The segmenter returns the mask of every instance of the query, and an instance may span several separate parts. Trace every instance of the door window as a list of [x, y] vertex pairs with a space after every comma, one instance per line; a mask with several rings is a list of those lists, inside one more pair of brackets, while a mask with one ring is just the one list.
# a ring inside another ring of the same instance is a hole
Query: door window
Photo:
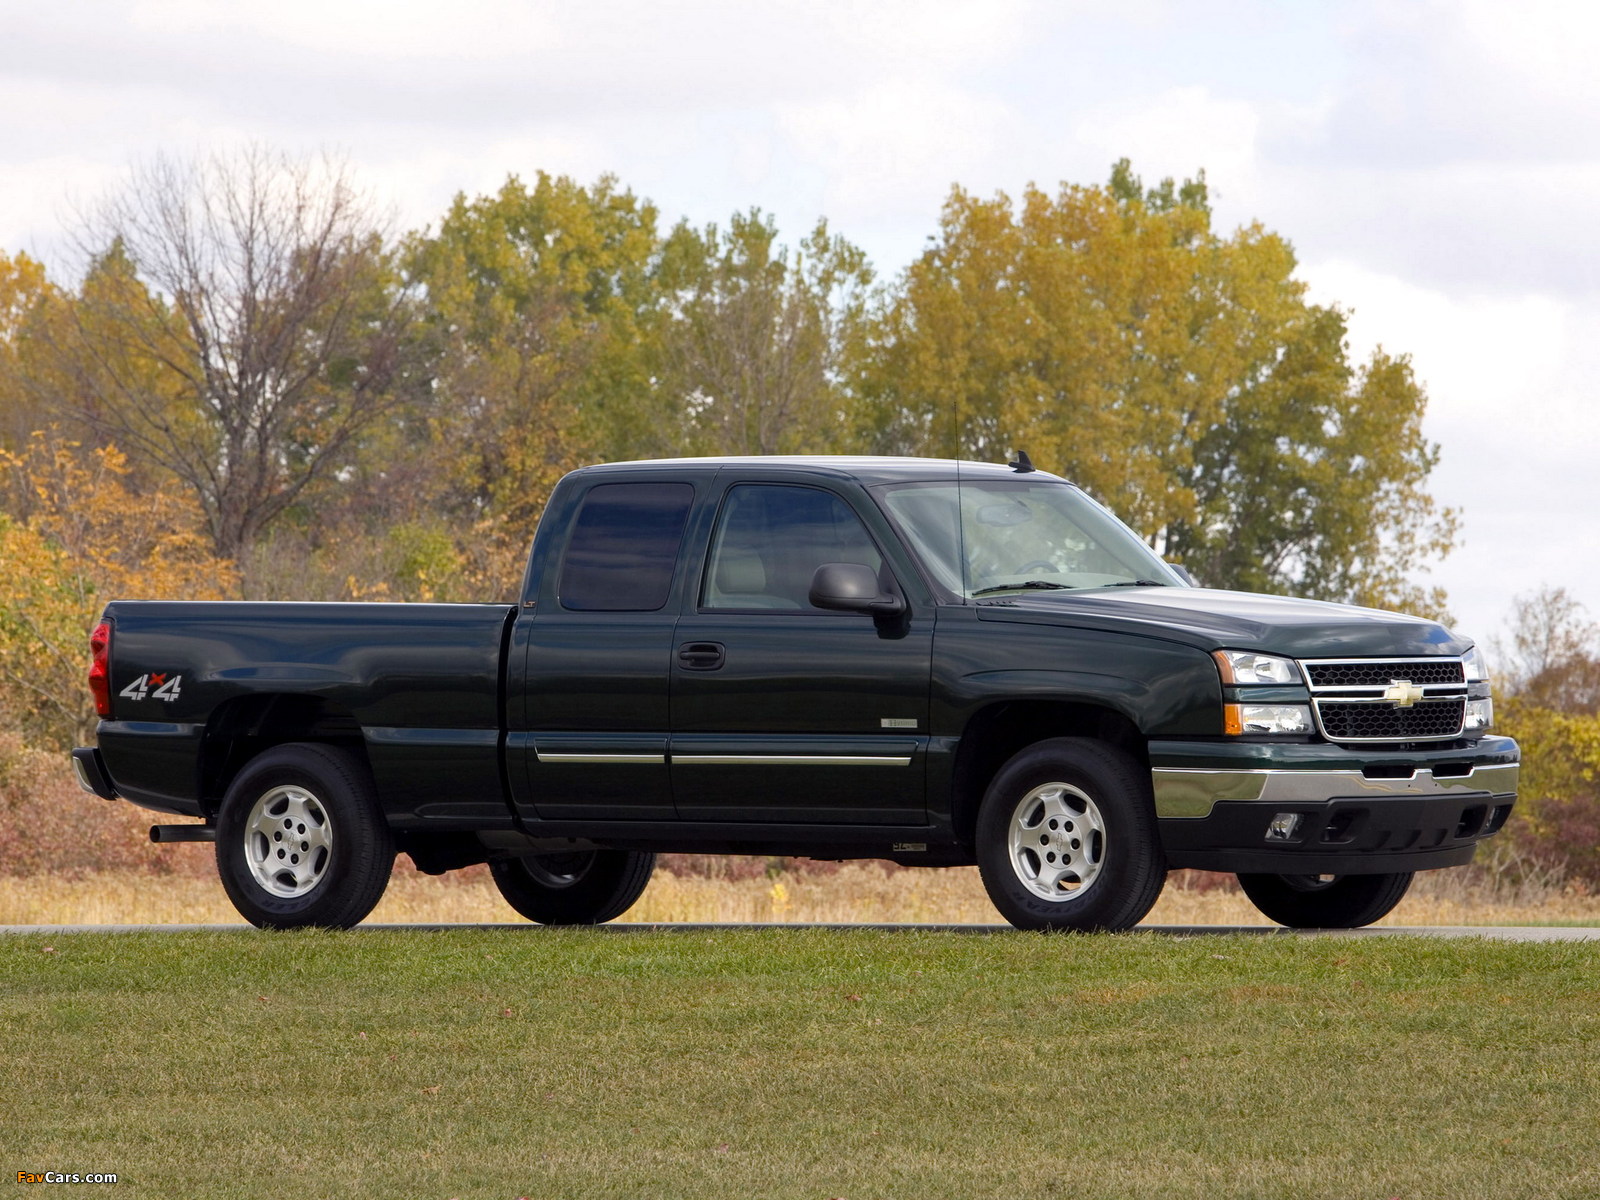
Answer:
[[563, 560], [556, 589], [561, 607], [576, 611], [635, 612], [658, 611], [667, 601], [694, 488], [688, 483], [642, 482], [607, 484], [592, 487], [582, 501]]
[[880, 571], [883, 560], [860, 518], [838, 497], [818, 489], [779, 485], [738, 485], [729, 491], [714, 539], [702, 600], [703, 609], [820, 611], [809, 603], [810, 583], [818, 566], [831, 562], [860, 563]]

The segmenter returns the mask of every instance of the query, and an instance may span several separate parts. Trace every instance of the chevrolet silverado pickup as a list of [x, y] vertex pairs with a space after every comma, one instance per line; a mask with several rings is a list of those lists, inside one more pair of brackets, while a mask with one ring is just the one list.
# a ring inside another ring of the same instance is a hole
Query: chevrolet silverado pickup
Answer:
[[1356, 927], [1379, 919], [1402, 898], [1416, 871], [1464, 864], [1512, 811], [1519, 767], [1517, 744], [1494, 734], [1488, 681], [1472, 643], [1431, 620], [1338, 604], [1198, 588], [1083, 490], [1020, 459], [1009, 466], [938, 460], [829, 457], [651, 461], [587, 466], [559, 481], [537, 530], [517, 605], [112, 601], [90, 639], [99, 744], [72, 752], [87, 791], [203, 822], [153, 826], [154, 840], [214, 840], [220, 880], [240, 913], [260, 927], [354, 926], [379, 902], [398, 851], [432, 874], [486, 862], [507, 903], [534, 922], [578, 925], [617, 918], [642, 894], [660, 852], [875, 858], [931, 867], [975, 864], [998, 911], [1020, 929], [1122, 930], [1142, 920], [1175, 867], [1233, 872], [1260, 911], [1286, 926]]

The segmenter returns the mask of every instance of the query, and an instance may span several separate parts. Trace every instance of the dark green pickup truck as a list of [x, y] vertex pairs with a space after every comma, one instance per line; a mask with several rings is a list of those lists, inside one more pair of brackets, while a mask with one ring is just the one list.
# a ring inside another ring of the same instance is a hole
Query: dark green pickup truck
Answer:
[[1350, 927], [1375, 921], [1399, 902], [1415, 871], [1463, 864], [1505, 822], [1516, 796], [1518, 747], [1493, 734], [1488, 685], [1473, 645], [1434, 622], [1364, 608], [1197, 588], [1079, 488], [1033, 468], [905, 458], [755, 458], [624, 463], [582, 468], [559, 483], [536, 535], [519, 605], [112, 602], [92, 639], [99, 746], [72, 752], [81, 783], [96, 794], [206, 821], [153, 827], [156, 840], [215, 840], [220, 877], [239, 911], [258, 926], [355, 925], [380, 899], [398, 850], [433, 874], [487, 861], [508, 903], [535, 922], [588, 924], [620, 916], [645, 888], [658, 852], [812, 855], [938, 867], [976, 863], [999, 911], [1026, 929], [1125, 929], [1145, 917], [1172, 867], [1234, 871], [1260, 910], [1285, 925]]

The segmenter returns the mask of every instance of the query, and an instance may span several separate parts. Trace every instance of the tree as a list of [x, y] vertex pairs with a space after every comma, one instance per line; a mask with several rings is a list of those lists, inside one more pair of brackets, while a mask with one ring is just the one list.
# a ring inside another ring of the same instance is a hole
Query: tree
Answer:
[[792, 254], [779, 243], [772, 219], [755, 210], [734, 216], [725, 231], [712, 224], [699, 231], [682, 222], [665, 242], [659, 279], [669, 314], [662, 334], [663, 380], [678, 406], [686, 451], [709, 454], [762, 454], [816, 452], [836, 446], [842, 432], [837, 417], [844, 403], [840, 379], [843, 355], [861, 323], [872, 274], [864, 253], [820, 223]]
[[200, 514], [189, 494], [174, 486], [143, 492], [130, 490], [126, 458], [112, 446], [90, 451], [54, 430], [35, 433], [20, 455], [0, 450], [0, 466], [14, 495], [0, 518], [0, 679], [0, 703], [12, 727], [23, 729], [32, 743], [64, 748], [90, 740], [96, 718], [85, 682], [88, 635], [101, 608], [111, 599], [227, 599], [236, 593], [238, 574], [231, 562], [214, 557], [202, 530]]
[[522, 548], [557, 477], [591, 457], [670, 452], [650, 377], [648, 348], [655, 305], [651, 269], [659, 245], [653, 208], [605, 176], [590, 187], [539, 172], [531, 188], [514, 176], [494, 196], [456, 197], [437, 234], [412, 239], [411, 268], [426, 287], [429, 325], [436, 353], [435, 434], [453, 459], [447, 501], [461, 517], [495, 519]]
[[414, 377], [405, 358], [410, 298], [385, 246], [383, 230], [341, 165], [300, 162], [258, 148], [193, 163], [160, 158], [134, 172], [127, 186], [82, 221], [76, 237], [93, 265], [31, 375], [35, 387], [146, 462], [160, 464], [193, 491], [217, 556], [241, 562], [255, 538], [308, 489], [344, 465], [355, 435], [392, 407]]
[[1408, 573], [1452, 544], [1455, 516], [1438, 510], [1422, 488], [1438, 454], [1420, 435], [1425, 398], [1404, 360], [1378, 354], [1358, 372], [1348, 365], [1340, 313], [1306, 304], [1288, 242], [1254, 224], [1225, 238], [1214, 232], [1204, 178], [1146, 189], [1123, 160], [1105, 187], [1063, 186], [1052, 196], [1030, 185], [1017, 205], [1004, 195], [984, 201], [955, 188], [945, 207], [937, 240], [910, 268], [884, 307], [856, 383], [861, 425], [879, 451], [1001, 458], [1016, 449], [1087, 487], [1166, 554], [1181, 559], [1207, 584], [1437, 610], [1443, 598], [1409, 588]]
[[1443, 590], [1417, 587], [1410, 577], [1450, 551], [1458, 525], [1455, 511], [1439, 508], [1425, 489], [1439, 452], [1420, 431], [1426, 399], [1406, 360], [1377, 350], [1365, 366], [1352, 370], [1345, 356], [1345, 316], [1335, 309], [1308, 305], [1281, 326], [1278, 348], [1229, 393], [1216, 419], [1197, 436], [1192, 455], [1178, 476], [1196, 498], [1195, 517], [1175, 520], [1164, 532], [1164, 549], [1203, 579], [1250, 591], [1288, 592], [1448, 618]]
[[9, 256], [0, 250], [0, 449], [20, 450], [31, 433], [49, 423], [48, 417], [28, 388], [23, 377], [22, 361], [30, 327], [54, 291], [42, 265], [25, 254]]
[[1546, 586], [1514, 598], [1509, 642], [1494, 641], [1495, 672], [1502, 689], [1527, 705], [1548, 711], [1594, 715], [1600, 712], [1600, 627], [1588, 615], [1586, 608], [1563, 588]]

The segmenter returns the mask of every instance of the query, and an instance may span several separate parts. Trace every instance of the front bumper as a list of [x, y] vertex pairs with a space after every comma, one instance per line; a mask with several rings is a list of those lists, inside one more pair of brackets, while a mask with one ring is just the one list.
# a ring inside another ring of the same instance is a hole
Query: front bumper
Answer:
[[[1348, 751], [1325, 745], [1282, 744], [1169, 743], [1152, 745], [1152, 776], [1160, 834], [1170, 866], [1224, 871], [1299, 874], [1353, 874], [1403, 872], [1457, 865], [1470, 861], [1479, 842], [1502, 828], [1515, 802], [1520, 758], [1514, 741], [1491, 736], [1471, 747], [1421, 751]], [[1289, 838], [1273, 837], [1271, 823], [1285, 813], [1300, 817]]]

